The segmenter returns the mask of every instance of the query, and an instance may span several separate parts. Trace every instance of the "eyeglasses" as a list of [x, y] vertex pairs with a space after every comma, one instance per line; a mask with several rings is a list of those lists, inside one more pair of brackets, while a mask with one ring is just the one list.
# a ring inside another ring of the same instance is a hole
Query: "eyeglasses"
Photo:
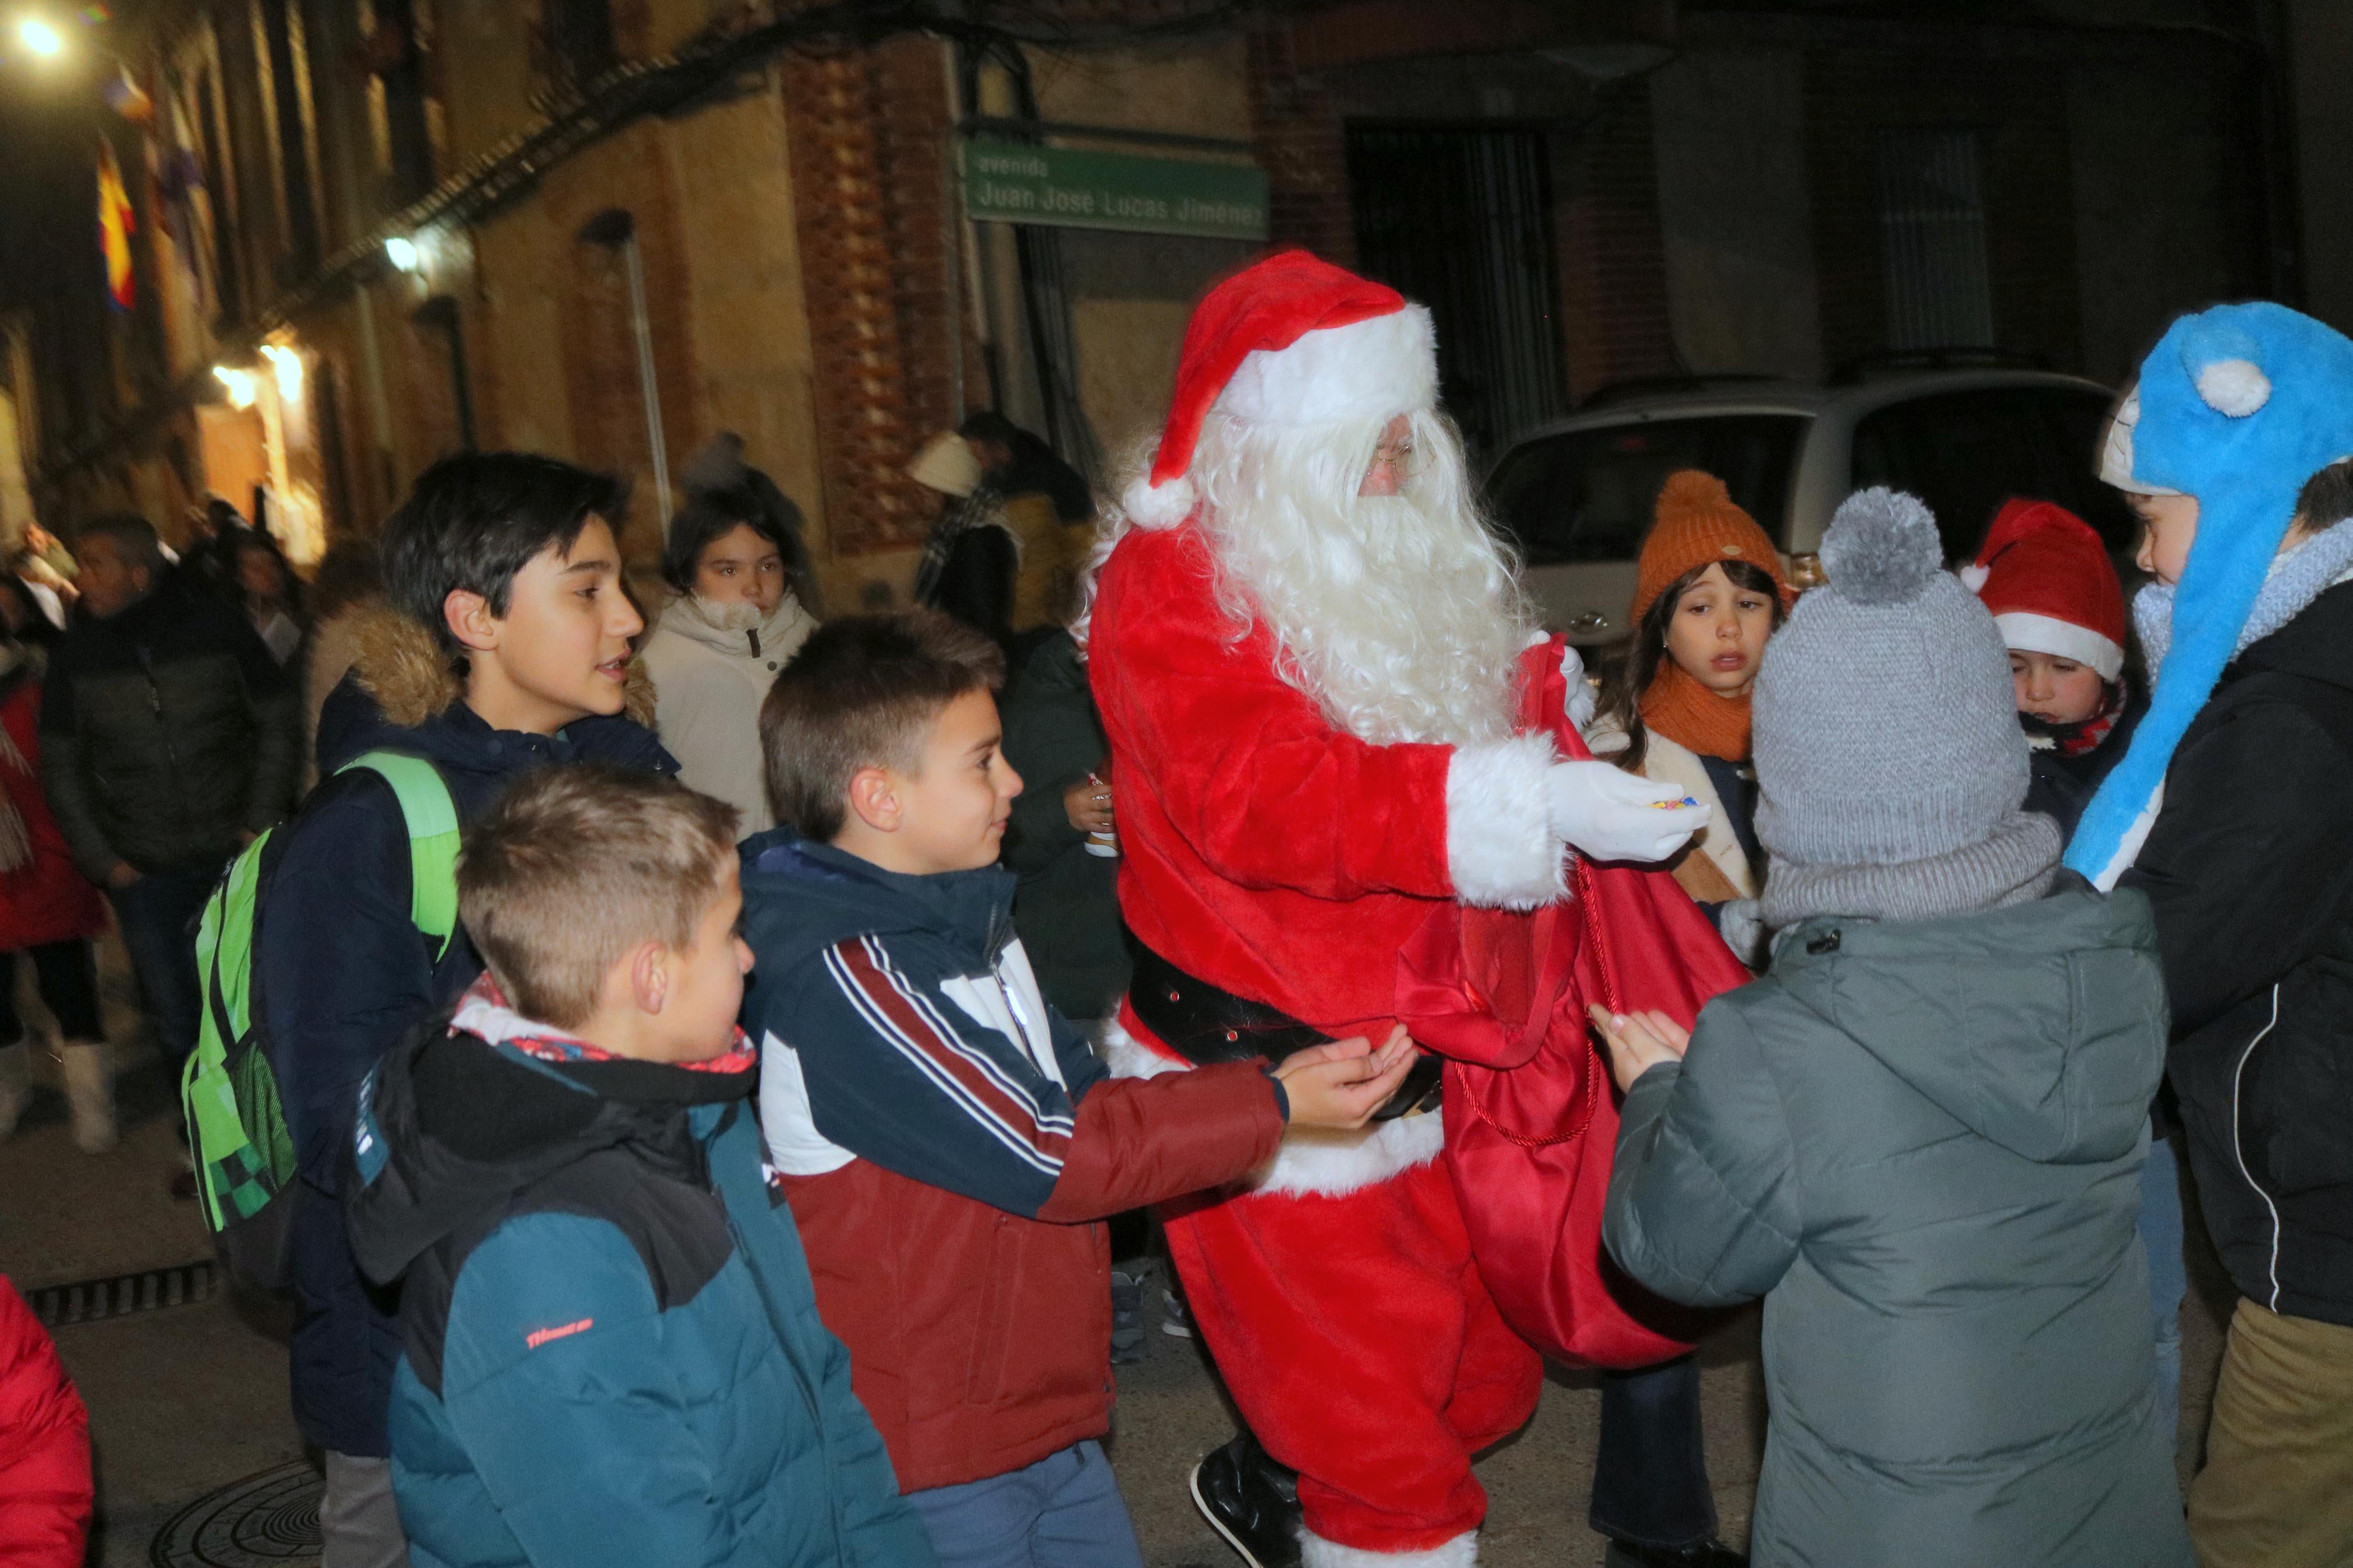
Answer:
[[1409, 437], [1400, 441], [1384, 440], [1377, 446], [1367, 469], [1367, 475], [1386, 465], [1398, 479], [1415, 479], [1420, 470], [1420, 455], [1413, 440]]

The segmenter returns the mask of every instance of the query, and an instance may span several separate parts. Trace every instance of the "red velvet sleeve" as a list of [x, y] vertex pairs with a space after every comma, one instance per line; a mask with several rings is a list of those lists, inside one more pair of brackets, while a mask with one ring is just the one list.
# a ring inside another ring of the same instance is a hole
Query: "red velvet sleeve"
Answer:
[[1146, 1079], [1112, 1079], [1094, 1084], [1079, 1102], [1077, 1121], [1053, 1193], [1036, 1215], [1040, 1220], [1067, 1223], [1089, 1221], [1237, 1180], [1272, 1158], [1286, 1126], [1271, 1086], [1257, 1063], [1221, 1064]]
[[1172, 829], [1218, 875], [1242, 887], [1288, 889], [1338, 901], [1382, 890], [1430, 898], [1451, 896], [1447, 836], [1447, 776], [1454, 748], [1434, 744], [1371, 744], [1336, 729], [1309, 698], [1279, 678], [1271, 639], [1261, 629], [1238, 639], [1210, 595], [1207, 551], [1187, 530], [1170, 536], [1131, 536], [1105, 576], [1091, 647], [1099, 704], [1119, 747], [1118, 794], [1148, 790]]

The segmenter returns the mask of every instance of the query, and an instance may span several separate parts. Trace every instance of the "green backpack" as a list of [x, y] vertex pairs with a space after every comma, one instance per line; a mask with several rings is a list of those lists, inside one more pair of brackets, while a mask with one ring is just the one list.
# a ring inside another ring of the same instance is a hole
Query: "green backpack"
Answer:
[[[181, 1093], [199, 1190], [199, 1210], [230, 1275], [259, 1290], [282, 1290], [291, 1286], [290, 1244], [297, 1163], [269, 1055], [253, 946], [259, 902], [278, 858], [275, 829], [256, 839], [236, 857], [204, 908], [195, 944], [204, 1000], [198, 1043], [183, 1068]], [[412, 922], [433, 947], [435, 962], [446, 952], [457, 927], [456, 868], [460, 830], [454, 802], [435, 766], [419, 757], [372, 750], [337, 770], [370, 769], [390, 784], [406, 825], [411, 854]]]

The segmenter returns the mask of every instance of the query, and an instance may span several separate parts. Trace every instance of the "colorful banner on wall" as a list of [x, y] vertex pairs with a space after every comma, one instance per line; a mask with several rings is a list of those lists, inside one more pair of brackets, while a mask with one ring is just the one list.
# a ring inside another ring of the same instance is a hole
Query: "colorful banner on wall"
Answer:
[[99, 151], [98, 177], [98, 229], [110, 300], [116, 310], [130, 310], [136, 300], [130, 237], [136, 227], [135, 216], [111, 142], [101, 137]]

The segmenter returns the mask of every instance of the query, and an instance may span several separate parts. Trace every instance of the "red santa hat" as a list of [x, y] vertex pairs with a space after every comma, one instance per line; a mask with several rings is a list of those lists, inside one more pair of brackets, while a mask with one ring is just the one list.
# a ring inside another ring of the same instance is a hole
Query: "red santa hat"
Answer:
[[1191, 318], [1183, 345], [1168, 417], [1149, 474], [1128, 487], [1122, 502], [1128, 518], [1145, 528], [1171, 528], [1192, 513], [1198, 496], [1187, 476], [1202, 422], [1213, 407], [1255, 427], [1284, 428], [1342, 421], [1374, 421], [1435, 406], [1438, 379], [1431, 322], [1428, 311], [1390, 289], [1294, 248], [1268, 257], [1220, 282], [1203, 299]]
[[2126, 611], [2118, 579], [2097, 532], [2073, 513], [2048, 501], [2012, 500], [1997, 515], [1974, 565], [1962, 569], [1961, 576], [1992, 612], [2008, 648], [2069, 658], [2095, 669], [2104, 680], [2116, 680], [2125, 658]]

